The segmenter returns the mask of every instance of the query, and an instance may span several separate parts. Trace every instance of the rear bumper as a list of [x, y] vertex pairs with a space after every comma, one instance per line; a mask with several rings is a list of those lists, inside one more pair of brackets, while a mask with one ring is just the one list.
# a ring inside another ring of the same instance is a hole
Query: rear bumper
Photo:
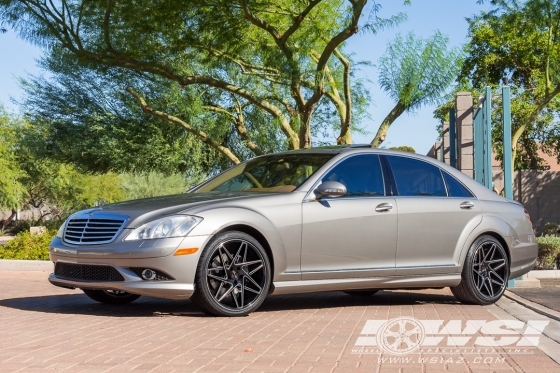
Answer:
[[534, 235], [522, 235], [524, 236], [511, 237], [511, 242], [509, 243], [511, 260], [510, 270], [510, 274], [509, 278], [512, 279], [522, 276], [532, 270], [536, 262], [538, 254], [538, 245]]

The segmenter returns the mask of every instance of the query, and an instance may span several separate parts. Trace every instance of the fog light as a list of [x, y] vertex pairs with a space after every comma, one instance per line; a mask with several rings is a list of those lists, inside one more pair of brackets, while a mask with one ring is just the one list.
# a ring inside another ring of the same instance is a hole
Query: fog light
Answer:
[[157, 275], [155, 271], [151, 269], [144, 269], [142, 272], [142, 278], [145, 280], [155, 280]]

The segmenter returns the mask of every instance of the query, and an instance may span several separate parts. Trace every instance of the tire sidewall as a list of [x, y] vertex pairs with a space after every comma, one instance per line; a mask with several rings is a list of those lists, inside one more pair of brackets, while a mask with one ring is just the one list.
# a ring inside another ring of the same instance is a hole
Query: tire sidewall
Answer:
[[[485, 235], [478, 238], [471, 246], [468, 251], [463, 272], [463, 277], [462, 281], [466, 281], [472, 295], [477, 301], [476, 303], [484, 305], [493, 304], [501, 298], [507, 287], [507, 282], [509, 277], [510, 267], [508, 257], [502, 244], [495, 238], [491, 236]], [[506, 269], [507, 276], [504, 280], [506, 284], [501, 292], [493, 297], [485, 297], [481, 295], [476, 286], [475, 277], [473, 273], [474, 261], [474, 255], [478, 248], [486, 242], [493, 242], [505, 260], [507, 268]]]
[[[253, 237], [243, 232], [235, 231], [230, 231], [216, 235], [208, 244], [205, 248], [199, 261], [195, 281], [195, 293], [192, 297], [196, 299], [195, 305], [200, 302], [205, 311], [218, 316], [245, 316], [260, 307], [267, 295], [271, 284], [271, 271], [270, 260], [266, 252], [260, 243]], [[263, 285], [263, 291], [253, 303], [248, 307], [241, 310], [236, 310], [224, 307], [216, 301], [210, 292], [208, 278], [206, 275], [206, 270], [216, 248], [220, 245], [231, 240], [243, 240], [255, 247], [259, 255], [263, 261], [263, 267], [265, 282]]]

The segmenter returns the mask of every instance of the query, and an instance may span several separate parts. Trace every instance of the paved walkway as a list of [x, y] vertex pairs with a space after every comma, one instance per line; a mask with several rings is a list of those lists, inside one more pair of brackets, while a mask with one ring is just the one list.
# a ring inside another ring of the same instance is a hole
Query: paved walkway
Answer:
[[[388, 291], [369, 298], [349, 296], [336, 292], [307, 295], [269, 297], [260, 310], [244, 318], [217, 318], [204, 315], [187, 301], [179, 302], [144, 297], [129, 305], [113, 307], [95, 303], [80, 292], [54, 287], [47, 282], [45, 272], [0, 272], [0, 372], [260, 372], [488, 372], [560, 372], [560, 367], [539, 349], [532, 347], [519, 348], [483, 347], [474, 344], [475, 337], [484, 337], [480, 328], [473, 329], [472, 336], [458, 343], [464, 348], [452, 348], [447, 345], [456, 325], [448, 321], [459, 320], [459, 331], [467, 325], [466, 320], [497, 320], [489, 308], [459, 304], [448, 290]], [[404, 355], [380, 354], [377, 348], [355, 346], [359, 338], [366, 341], [385, 320], [405, 316], [419, 320], [443, 320], [448, 330], [439, 332], [445, 339], [435, 347]], [[371, 329], [364, 331], [367, 322]]]
[[541, 287], [539, 288], [511, 288], [509, 290], [518, 295], [533, 302], [537, 303], [554, 310], [560, 312], [560, 279], [540, 279]]

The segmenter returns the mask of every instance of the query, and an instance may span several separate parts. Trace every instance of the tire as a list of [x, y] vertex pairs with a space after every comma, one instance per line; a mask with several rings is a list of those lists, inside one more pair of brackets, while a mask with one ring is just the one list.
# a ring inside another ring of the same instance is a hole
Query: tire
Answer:
[[498, 240], [491, 236], [487, 235], [483, 235], [472, 244], [467, 253], [461, 276], [461, 281], [459, 285], [455, 287], [451, 287], [451, 291], [456, 298], [463, 303], [482, 305], [486, 305], [494, 303], [500, 299], [506, 288], [509, 275], [509, 263], [507, 255], [503, 246]]
[[343, 293], [344, 293], [351, 296], [356, 296], [367, 297], [372, 296], [378, 292], [380, 290], [376, 289], [366, 289], [362, 290], [355, 290], [343, 291]]
[[254, 311], [260, 306], [268, 294], [271, 281], [271, 268], [270, 261], [265, 250], [257, 240], [246, 233], [235, 231], [230, 231], [218, 235], [207, 245], [202, 254], [198, 266], [195, 281], [195, 291], [191, 298], [192, 302], [204, 311], [217, 316], [245, 316]]
[[106, 304], [118, 305], [125, 304], [132, 302], [140, 297], [140, 295], [133, 294], [122, 291], [105, 290], [81, 289], [89, 298], [98, 302]]

